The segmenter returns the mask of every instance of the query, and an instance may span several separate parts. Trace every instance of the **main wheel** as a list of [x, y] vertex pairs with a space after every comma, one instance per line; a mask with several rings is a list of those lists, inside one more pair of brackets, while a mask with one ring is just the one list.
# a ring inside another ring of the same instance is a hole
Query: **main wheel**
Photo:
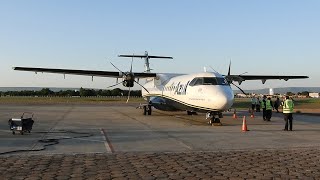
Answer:
[[12, 134], [15, 135], [15, 131], [12, 131]]
[[147, 110], [149, 116], [150, 115], [152, 114], [152, 108], [149, 104], [148, 107], [148, 112]]
[[214, 123], [220, 123], [220, 119], [219, 118], [215, 118], [214, 121]]
[[145, 106], [143, 106], [143, 115], [146, 115], [147, 113], [147, 107]]

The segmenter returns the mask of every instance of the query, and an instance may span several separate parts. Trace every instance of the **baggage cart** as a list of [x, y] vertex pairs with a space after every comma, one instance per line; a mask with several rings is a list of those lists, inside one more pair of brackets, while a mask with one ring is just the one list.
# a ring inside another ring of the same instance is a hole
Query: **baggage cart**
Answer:
[[20, 118], [12, 118], [8, 120], [9, 127], [12, 132], [12, 134], [16, 134], [14, 133], [18, 132], [22, 135], [26, 132], [30, 133], [31, 132], [34, 121], [33, 118], [34, 114], [29, 112], [24, 112]]

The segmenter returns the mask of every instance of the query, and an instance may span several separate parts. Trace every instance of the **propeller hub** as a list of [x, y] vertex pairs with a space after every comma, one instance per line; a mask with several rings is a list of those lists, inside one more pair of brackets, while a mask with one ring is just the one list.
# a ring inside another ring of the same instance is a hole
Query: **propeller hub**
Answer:
[[123, 77], [123, 86], [128, 87], [133, 87], [134, 85], [134, 80], [135, 78], [133, 73], [128, 72], [124, 74]]

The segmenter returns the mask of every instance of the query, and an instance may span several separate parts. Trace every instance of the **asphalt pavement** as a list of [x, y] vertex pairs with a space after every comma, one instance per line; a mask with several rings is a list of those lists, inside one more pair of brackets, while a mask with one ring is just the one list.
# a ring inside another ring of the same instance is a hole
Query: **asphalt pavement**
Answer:
[[[209, 126], [204, 114], [188, 116], [186, 112], [166, 112], [154, 110], [152, 116], [143, 116], [142, 110], [136, 109], [135, 104], [115, 104], [106, 105], [0, 105], [0, 175], [5, 179], [148, 179], [275, 179], [320, 179], [320, 154], [318, 150], [320, 146], [320, 116], [294, 115], [294, 122], [293, 131], [283, 131], [284, 123], [281, 113], [275, 113], [270, 122], [263, 121], [260, 113], [256, 113], [253, 119], [247, 111], [238, 111], [238, 118], [234, 120], [232, 112], [227, 112], [222, 120], [222, 126]], [[12, 134], [7, 123], [8, 119], [19, 116], [24, 112], [33, 112], [35, 121], [31, 133], [19, 134]], [[246, 120], [249, 131], [241, 132], [244, 115]]]

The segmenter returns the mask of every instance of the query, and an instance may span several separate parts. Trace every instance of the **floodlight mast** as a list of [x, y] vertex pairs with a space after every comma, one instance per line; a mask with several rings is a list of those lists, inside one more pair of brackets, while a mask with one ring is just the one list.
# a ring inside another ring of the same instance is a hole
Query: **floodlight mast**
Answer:
[[174, 59], [172, 57], [164, 56], [152, 56], [148, 55], [148, 53], [146, 50], [144, 55], [120, 55], [117, 57], [125, 57], [138, 58], [142, 58], [140, 59], [144, 58], [145, 62], [144, 67], [145, 65], [145, 72], [151, 72], [152, 69], [150, 67], [149, 59], [154, 58], [170, 59]]

